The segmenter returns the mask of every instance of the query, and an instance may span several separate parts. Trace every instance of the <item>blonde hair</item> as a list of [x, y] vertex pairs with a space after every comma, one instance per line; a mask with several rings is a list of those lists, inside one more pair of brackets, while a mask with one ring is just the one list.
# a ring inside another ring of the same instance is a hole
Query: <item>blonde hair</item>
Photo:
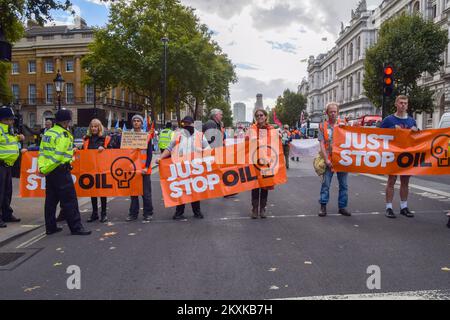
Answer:
[[262, 112], [265, 115], [266, 119], [266, 123], [265, 123], [267, 126], [269, 119], [268, 114], [266, 110], [262, 109], [259, 109], [255, 111], [254, 114], [254, 118], [255, 122], [257, 122], [256, 119], [257, 121], [256, 115], [258, 112]]
[[99, 127], [99, 131], [98, 136], [103, 136], [104, 132], [105, 131], [103, 126], [100, 120], [98, 119], [92, 119], [89, 125], [89, 127], [87, 132], [87, 136], [91, 137], [92, 135], [91, 128], [93, 125], [97, 125]]
[[326, 105], [325, 109], [325, 113], [328, 114], [328, 111], [329, 107], [334, 106], [338, 107], [337, 108], [338, 113], [339, 111], [339, 104], [336, 102], [330, 102]]
[[409, 101], [409, 97], [405, 95], [400, 95], [396, 97], [395, 104], [397, 104], [399, 100], [405, 100]]

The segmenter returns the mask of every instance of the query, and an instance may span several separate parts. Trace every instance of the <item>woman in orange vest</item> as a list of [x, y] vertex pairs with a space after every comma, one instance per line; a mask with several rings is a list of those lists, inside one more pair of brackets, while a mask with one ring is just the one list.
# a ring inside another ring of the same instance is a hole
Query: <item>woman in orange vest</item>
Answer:
[[[274, 186], [271, 187], [252, 189], [252, 213], [251, 218], [257, 220], [258, 216], [262, 219], [266, 219], [266, 207], [268, 198], [268, 194], [269, 190], [274, 190]], [[250, 135], [256, 135], [256, 139], [260, 140], [260, 130], [268, 130], [267, 136], [270, 136], [270, 130], [275, 130], [275, 128], [268, 124], [268, 114], [265, 110], [261, 109], [255, 111], [254, 118], [256, 123], [252, 125], [250, 131]]]
[[[94, 118], [90, 123], [89, 128], [87, 134], [84, 139], [83, 150], [89, 150], [93, 149], [98, 150], [101, 152], [107, 148], [111, 148], [110, 144], [111, 140], [110, 136], [104, 136], [104, 128], [100, 120]], [[98, 199], [95, 197], [91, 198], [92, 208], [93, 208], [91, 217], [86, 221], [89, 223], [99, 220], [98, 209]], [[106, 208], [107, 208], [107, 197], [101, 197], [101, 218], [100, 222], [104, 223], [108, 221]]]

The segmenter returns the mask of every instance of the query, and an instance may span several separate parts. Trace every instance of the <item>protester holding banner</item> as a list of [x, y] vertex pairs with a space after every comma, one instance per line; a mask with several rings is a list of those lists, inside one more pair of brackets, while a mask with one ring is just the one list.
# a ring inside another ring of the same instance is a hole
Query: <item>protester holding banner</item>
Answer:
[[[210, 149], [210, 145], [203, 134], [203, 133], [194, 129], [194, 118], [187, 116], [181, 121], [181, 130], [176, 132], [176, 135], [167, 148], [161, 155], [160, 160], [168, 158], [172, 156], [173, 160], [177, 156], [182, 157], [194, 152], [201, 154], [203, 150]], [[200, 201], [190, 203], [191, 204], [195, 219], [203, 219], [204, 217], [201, 211], [200, 205]], [[176, 211], [173, 217], [174, 220], [182, 220], [186, 219], [184, 215], [185, 208], [185, 204], [176, 206]]]
[[12, 186], [12, 168], [19, 157], [19, 141], [23, 141], [25, 139], [23, 135], [13, 135], [12, 131], [15, 118], [14, 114], [11, 108], [5, 106], [0, 109], [0, 205], [2, 211], [0, 215], [0, 228], [7, 228], [6, 222], [18, 222], [22, 221], [13, 215], [13, 210], [11, 206], [12, 195], [13, 191]]
[[[407, 109], [408, 111], [408, 97], [400, 94], [396, 99], [395, 103], [396, 109], [396, 113], [385, 118], [381, 124], [381, 128], [392, 129], [410, 129], [414, 132], [418, 131], [416, 122], [412, 117], [408, 116]], [[400, 191], [400, 210], [401, 208], [400, 214], [410, 218], [414, 218], [414, 214], [409, 210], [407, 201], [408, 199], [410, 176], [404, 175], [399, 177], [401, 182]], [[392, 204], [394, 196], [394, 187], [397, 180], [397, 176], [389, 175], [386, 190], [386, 217], [393, 219], [396, 219]]]
[[81, 219], [78, 204], [76, 191], [73, 182], [71, 174], [71, 163], [73, 159], [74, 150], [73, 145], [73, 135], [68, 131], [69, 125], [72, 119], [72, 115], [70, 110], [62, 109], [57, 112], [55, 117], [56, 125], [44, 134], [40, 147], [40, 152], [38, 162], [39, 172], [46, 176], [46, 189], [45, 210], [46, 232], [48, 235], [63, 231], [57, 226], [56, 219], [56, 208], [59, 201], [72, 234], [73, 235], [88, 235], [92, 233], [84, 229], [81, 223]]
[[[327, 206], [330, 197], [329, 192], [334, 172], [331, 160], [334, 128], [337, 126], [345, 124], [338, 117], [338, 111], [339, 107], [336, 102], [331, 102], [327, 104], [325, 111], [329, 119], [321, 123], [319, 127], [319, 132], [318, 139], [320, 143], [320, 148], [325, 160], [327, 167], [323, 179], [321, 187], [320, 199], [319, 202], [321, 206], [319, 216], [324, 218], [327, 214]], [[348, 177], [348, 173], [344, 172], [337, 172], [337, 174], [339, 185], [339, 196], [338, 200], [339, 210], [339, 214], [346, 216], [351, 216], [351, 213], [347, 210], [348, 200], [348, 186], [347, 181]]]
[[203, 125], [202, 130], [206, 138], [212, 149], [218, 148], [223, 146], [225, 137], [223, 124], [222, 121], [223, 115], [223, 111], [219, 109], [212, 109], [210, 115], [210, 119]]
[[290, 143], [292, 140], [292, 135], [290, 131], [289, 130], [289, 125], [284, 125], [284, 129], [281, 132], [281, 139], [283, 147], [284, 157], [285, 155], [286, 168], [289, 169], [289, 159], [290, 147]]
[[[268, 137], [271, 135], [271, 131], [276, 129], [272, 126], [268, 124], [268, 113], [263, 109], [259, 109], [261, 110], [256, 110], [254, 114], [255, 124], [253, 124], [249, 132], [249, 139], [256, 138], [259, 144], [261, 137]], [[251, 219], [258, 219], [259, 216], [262, 219], [266, 219], [266, 207], [268, 198], [268, 194], [269, 190], [274, 190], [274, 186], [269, 187], [253, 189], [251, 198], [252, 204], [252, 210]], [[266, 131], [266, 134], [261, 134], [261, 130]]]
[[[101, 152], [108, 148], [111, 148], [111, 136], [104, 136], [104, 127], [99, 119], [93, 119], [90, 123], [86, 137], [84, 139], [83, 150], [91, 150], [93, 149], [98, 150]], [[98, 201], [97, 197], [91, 197], [91, 201], [93, 210], [91, 216], [87, 222], [90, 223], [99, 220], [98, 209]], [[101, 217], [100, 222], [104, 223], [108, 221], [107, 216], [107, 197], [101, 197]]]
[[[145, 166], [142, 172], [143, 178], [143, 213], [144, 218], [143, 219], [144, 222], [151, 222], [153, 215], [152, 195], [151, 182], [151, 164], [153, 151], [152, 148], [151, 134], [149, 132], [147, 140], [147, 147], [145, 161]], [[129, 211], [129, 215], [127, 221], [129, 222], [137, 220], [139, 213], [140, 206], [139, 203], [139, 197], [133, 196], [131, 198], [131, 202]], [[144, 119], [141, 115], [136, 115], [132, 117], [132, 125], [133, 127], [132, 132], [143, 132]]]

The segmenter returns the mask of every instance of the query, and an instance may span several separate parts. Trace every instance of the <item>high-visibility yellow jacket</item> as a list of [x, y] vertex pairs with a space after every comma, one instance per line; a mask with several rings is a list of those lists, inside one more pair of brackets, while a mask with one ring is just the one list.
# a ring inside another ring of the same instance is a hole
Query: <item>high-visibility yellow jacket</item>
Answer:
[[0, 123], [0, 161], [4, 162], [8, 166], [13, 166], [17, 160], [19, 156], [19, 146], [18, 141], [19, 143], [18, 137], [10, 134], [8, 125]]
[[165, 129], [161, 131], [159, 138], [159, 142], [158, 144], [160, 149], [167, 149], [169, 146], [174, 136], [174, 131], [173, 131], [170, 129]]
[[72, 134], [67, 130], [57, 124], [45, 133], [41, 141], [38, 162], [39, 171], [44, 174], [50, 173], [59, 166], [65, 164], [70, 164], [73, 160], [73, 149], [74, 147]]

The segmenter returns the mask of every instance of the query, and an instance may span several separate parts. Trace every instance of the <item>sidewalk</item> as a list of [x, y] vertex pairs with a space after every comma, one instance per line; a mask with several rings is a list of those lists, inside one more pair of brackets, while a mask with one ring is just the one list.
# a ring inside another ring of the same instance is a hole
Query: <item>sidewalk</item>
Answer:
[[[19, 192], [19, 179], [13, 178], [13, 196], [11, 206], [13, 208], [15, 217], [22, 219], [20, 223], [8, 223], [6, 228], [0, 230], [0, 247], [13, 240], [45, 225], [44, 212], [44, 208], [45, 198], [20, 198], [18, 194]], [[79, 198], [78, 202], [81, 211], [85, 205], [90, 204], [90, 198]], [[152, 168], [156, 168], [155, 158], [159, 158], [159, 154], [155, 153], [152, 162]], [[58, 207], [58, 213], [59, 211], [59, 205]]]

